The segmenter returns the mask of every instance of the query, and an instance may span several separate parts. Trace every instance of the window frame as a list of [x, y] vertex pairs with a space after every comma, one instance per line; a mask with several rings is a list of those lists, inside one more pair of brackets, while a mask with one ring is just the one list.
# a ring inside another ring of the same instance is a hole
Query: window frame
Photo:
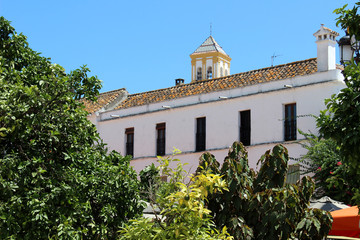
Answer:
[[205, 151], [206, 149], [206, 117], [198, 117], [200, 118], [196, 118], [196, 122], [195, 147], [195, 151], [198, 152]]
[[158, 156], [162, 156], [166, 155], [166, 123], [164, 122], [162, 123], [160, 123], [156, 124], [156, 134], [157, 132], [156, 141], [156, 155]]
[[239, 138], [240, 142], [242, 142], [244, 146], [250, 146], [251, 144], [251, 111], [249, 108], [248, 110], [244, 110], [239, 112], [240, 121], [239, 128]]
[[132, 128], [126, 128], [125, 131], [126, 142], [125, 145], [125, 154], [128, 155], [132, 155], [130, 156], [134, 157], [134, 127], [130, 127]]
[[285, 141], [289, 141], [296, 140], [297, 138], [297, 110], [296, 103], [292, 103], [288, 104], [285, 104], [284, 107], [284, 139]]

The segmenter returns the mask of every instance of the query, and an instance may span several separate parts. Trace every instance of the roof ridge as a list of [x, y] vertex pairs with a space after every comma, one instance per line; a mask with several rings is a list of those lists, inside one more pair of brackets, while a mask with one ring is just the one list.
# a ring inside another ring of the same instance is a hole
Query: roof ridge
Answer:
[[195, 54], [199, 54], [207, 52], [218, 52], [223, 54], [229, 56], [224, 50], [217, 42], [211, 34], [210, 36], [206, 38], [206, 40], [190, 55]]
[[113, 93], [119, 91], [123, 91], [127, 89], [125, 88], [119, 88], [121, 89], [117, 89], [105, 92], [99, 93], [99, 96], [102, 95]]
[[220, 91], [243, 87], [291, 78], [298, 76], [303, 76], [317, 73], [317, 58], [308, 58], [310, 59], [301, 60], [279, 65], [238, 73], [223, 77], [203, 80], [188, 83], [179, 85], [175, 85], [165, 88], [131, 94], [127, 95], [128, 93], [125, 88], [118, 89], [101, 93], [98, 97], [103, 101], [96, 103], [84, 102], [87, 108], [89, 113], [93, 113], [102, 109], [106, 111], [110, 109], [124, 109], [136, 106], [140, 106], [148, 104], [159, 103], [165, 101], [169, 101], [174, 99]]
[[128, 95], [128, 97], [135, 96], [146, 93], [160, 92], [163, 91], [170, 89], [177, 88], [183, 88], [189, 85], [194, 85], [207, 82], [213, 81], [217, 81], [223, 79], [229, 78], [230, 77], [242, 75], [246, 74], [250, 74], [256, 72], [263, 71], [265, 70], [278, 68], [290, 65], [298, 64], [302, 62], [312, 61], [318, 59], [316, 58], [308, 58], [310, 59], [301, 60], [289, 63], [268, 67], [252, 70], [244, 72], [233, 74], [227, 76], [210, 79], [208, 79], [200, 80], [184, 84], [173, 86], [165, 88], [158, 89], [142, 92], [131, 94]]
[[[226, 53], [222, 48], [216, 41], [212, 36], [210, 36], [213, 41], [214, 46], [217, 51], [220, 52], [222, 50]], [[220, 49], [218, 49], [219, 46]]]
[[231, 74], [234, 75], [239, 75], [241, 74], [254, 72], [261, 71], [269, 69], [279, 68], [284, 66], [296, 64], [303, 62], [315, 60], [317, 60], [317, 58], [308, 58], [310, 59], [301, 60], [293, 62], [282, 64], [274, 66], [267, 67], [258, 69], [252, 70], [245, 72], [238, 73], [236, 74]]
[[258, 72], [270, 69], [278, 68], [283, 67], [289, 65], [297, 64], [303, 62], [311, 61], [314, 60], [318, 59], [316, 58], [308, 58], [310, 59], [301, 60], [289, 63], [273, 66], [257, 69], [251, 70], [249, 71], [232, 74], [227, 76], [210, 79], [199, 80], [197, 81], [188, 83], [189, 85], [192, 84], [196, 84], [196, 83], [212, 81], [216, 80], [225, 79], [234, 76], [236, 76]]

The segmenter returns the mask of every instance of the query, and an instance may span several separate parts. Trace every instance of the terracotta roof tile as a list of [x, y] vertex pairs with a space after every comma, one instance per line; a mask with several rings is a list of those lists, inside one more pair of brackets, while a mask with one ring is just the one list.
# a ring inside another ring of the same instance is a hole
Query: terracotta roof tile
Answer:
[[174, 99], [206, 93], [224, 90], [273, 81], [311, 74], [315, 73], [317, 70], [317, 60], [315, 58], [305, 60], [261, 69], [232, 75], [220, 78], [198, 81], [187, 84], [184, 84], [168, 88], [134, 94], [129, 95], [126, 100], [120, 103], [115, 109], [122, 109], [154, 103]]
[[337, 32], [330, 29], [331, 28], [323, 27], [325, 29], [329, 31], [333, 34], [337, 36], [339, 36], [339, 32], [338, 34]]
[[119, 95], [125, 91], [127, 91], [123, 88], [121, 89], [119, 89], [107, 92], [102, 93], [97, 97], [97, 101], [95, 102], [90, 101], [86, 99], [80, 99], [79, 101], [84, 103], [85, 107], [85, 110], [89, 112], [89, 114], [91, 114], [95, 112], [100, 110], [100, 109], [105, 107], [111, 103], [116, 99], [117, 99]]

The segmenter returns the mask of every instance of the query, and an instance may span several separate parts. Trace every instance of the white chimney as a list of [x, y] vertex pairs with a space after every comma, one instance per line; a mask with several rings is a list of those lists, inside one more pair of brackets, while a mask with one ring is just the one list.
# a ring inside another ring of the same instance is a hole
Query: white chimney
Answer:
[[317, 32], [313, 34], [316, 38], [317, 48], [317, 67], [319, 72], [331, 70], [336, 69], [336, 38], [340, 34], [330, 29], [325, 27], [322, 23], [320, 28]]

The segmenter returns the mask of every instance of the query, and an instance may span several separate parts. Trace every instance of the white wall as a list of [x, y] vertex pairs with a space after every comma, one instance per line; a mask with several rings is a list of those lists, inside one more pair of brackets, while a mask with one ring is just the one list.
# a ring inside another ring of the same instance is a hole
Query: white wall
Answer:
[[[303, 131], [316, 133], [315, 121], [309, 114], [319, 115], [320, 110], [325, 109], [324, 100], [344, 87], [341, 78], [340, 70], [334, 70], [295, 78], [250, 86], [241, 88], [199, 95], [120, 110], [102, 113], [98, 119], [97, 125], [100, 135], [110, 148], [125, 153], [125, 128], [134, 127], [134, 159], [131, 164], [139, 171], [156, 160], [156, 123], [166, 122], [166, 154], [171, 154], [174, 146], [184, 152], [178, 158], [185, 162], [191, 163], [186, 167], [195, 172], [201, 153], [195, 153], [195, 145], [196, 117], [206, 117], [206, 148], [217, 157], [217, 161], [222, 161], [228, 151], [228, 147], [235, 141], [239, 141], [239, 111], [251, 109], [251, 146], [248, 146], [250, 166], [255, 168], [259, 158], [267, 149], [272, 148], [275, 144], [283, 141], [284, 132], [283, 128], [284, 104], [297, 103], [297, 127]], [[289, 148], [289, 155], [296, 158], [304, 153], [304, 149], [296, 142], [286, 142], [285, 146]], [[120, 115], [120, 118], [110, 118], [112, 114]], [[163, 105], [171, 106], [171, 109], [163, 109]], [[292, 85], [292, 88], [284, 88], [285, 84]], [[229, 99], [219, 99], [219, 96], [225, 96]], [[298, 133], [297, 139], [304, 139]]]

